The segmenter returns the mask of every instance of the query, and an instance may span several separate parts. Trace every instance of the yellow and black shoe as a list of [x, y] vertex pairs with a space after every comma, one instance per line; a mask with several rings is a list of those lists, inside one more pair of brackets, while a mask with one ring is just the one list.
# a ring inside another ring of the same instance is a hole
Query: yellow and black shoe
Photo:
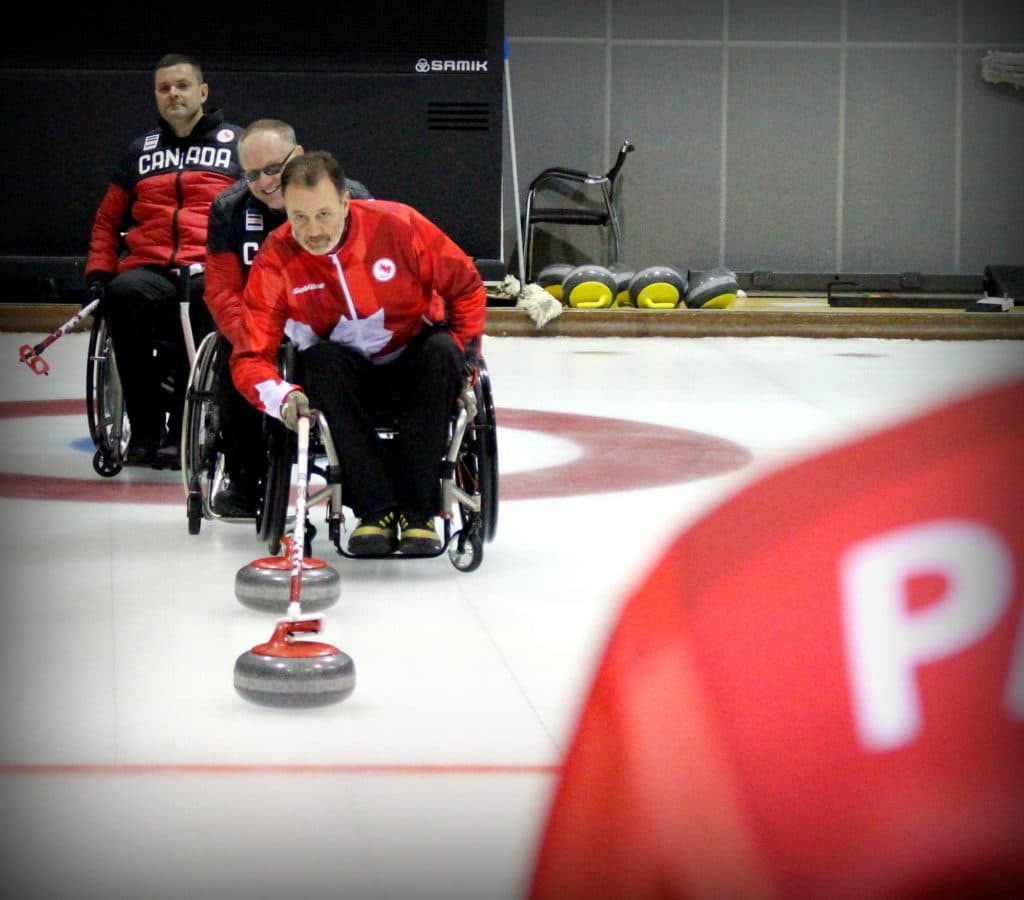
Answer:
[[397, 550], [406, 555], [431, 555], [439, 553], [441, 549], [441, 540], [435, 528], [433, 517], [421, 516], [413, 516], [402, 513], [398, 516], [401, 535]]
[[382, 556], [390, 554], [396, 549], [396, 515], [393, 509], [361, 518], [350, 536], [348, 544], [348, 552], [355, 556]]

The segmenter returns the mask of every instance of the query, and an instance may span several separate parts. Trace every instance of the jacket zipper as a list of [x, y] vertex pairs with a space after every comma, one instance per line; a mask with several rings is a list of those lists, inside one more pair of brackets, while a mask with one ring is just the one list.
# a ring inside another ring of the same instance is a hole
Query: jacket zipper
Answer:
[[183, 163], [181, 163], [175, 181], [175, 191], [177, 200], [177, 204], [172, 217], [172, 229], [173, 241], [171, 254], [168, 266], [173, 267], [177, 265], [176, 258], [180, 243], [180, 236], [178, 223], [180, 211], [184, 201], [182, 183], [184, 174], [183, 169]]
[[350, 320], [355, 321], [358, 317], [354, 304], [351, 297], [339, 258], [339, 253], [330, 254], [339, 282], [346, 301], [350, 316]]

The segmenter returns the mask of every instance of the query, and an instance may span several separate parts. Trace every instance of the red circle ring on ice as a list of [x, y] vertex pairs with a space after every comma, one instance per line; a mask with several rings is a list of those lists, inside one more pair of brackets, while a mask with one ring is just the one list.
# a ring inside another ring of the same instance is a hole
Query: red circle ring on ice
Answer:
[[[500, 475], [499, 499], [507, 501], [618, 492], [683, 483], [730, 472], [749, 464], [753, 457], [748, 449], [725, 439], [685, 429], [639, 421], [554, 411], [500, 408], [494, 413], [498, 428], [541, 433], [577, 444], [580, 453], [570, 461]], [[180, 503], [184, 499], [181, 482], [91, 478], [83, 479], [0, 471], [0, 496], [10, 498], [95, 502]], [[0, 402], [0, 419], [86, 414], [83, 400]], [[499, 442], [499, 472], [502, 449]]]

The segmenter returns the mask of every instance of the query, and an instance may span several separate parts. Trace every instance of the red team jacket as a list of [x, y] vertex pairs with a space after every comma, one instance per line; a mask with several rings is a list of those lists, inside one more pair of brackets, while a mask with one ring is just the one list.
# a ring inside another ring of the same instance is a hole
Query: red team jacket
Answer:
[[204, 299], [218, 329], [233, 347], [239, 341], [244, 307], [243, 294], [250, 267], [258, 249], [272, 230], [283, 224], [286, 218], [284, 210], [273, 210], [253, 195], [244, 180], [240, 180], [216, 197], [210, 209], [207, 240], [206, 277]]
[[378, 362], [390, 361], [429, 323], [444, 320], [462, 348], [483, 335], [487, 298], [480, 274], [470, 258], [439, 228], [414, 209], [399, 203], [375, 200], [350, 202], [348, 220], [339, 250], [318, 256], [302, 249], [292, 237], [288, 222], [271, 232], [255, 257], [245, 289], [244, 329], [231, 358], [232, 376], [239, 391], [260, 409], [279, 419], [282, 400], [295, 386], [281, 380], [275, 360], [284, 334], [301, 350], [320, 340], [331, 340]]
[[[217, 196], [210, 210], [207, 241], [205, 300], [218, 329], [233, 346], [239, 340], [244, 304], [243, 297], [244, 287], [255, 255], [269, 233], [286, 221], [285, 211], [270, 208], [253, 194], [244, 180], [240, 180]], [[353, 198], [367, 199], [371, 196], [365, 184], [346, 177], [346, 187]]]
[[737, 495], [680, 536], [626, 603], [603, 657], [567, 757], [536, 861], [531, 892], [533, 900], [685, 898], [959, 898], [1024, 896], [1024, 425], [1024, 381], [955, 404], [773, 474]]
[[204, 262], [206, 254], [207, 222], [213, 198], [242, 175], [236, 145], [241, 129], [224, 121], [221, 110], [204, 113], [188, 136], [179, 139], [166, 122], [134, 140], [118, 165], [95, 216], [85, 270], [87, 277], [95, 271], [112, 275], [135, 266], [151, 265], [163, 268]]

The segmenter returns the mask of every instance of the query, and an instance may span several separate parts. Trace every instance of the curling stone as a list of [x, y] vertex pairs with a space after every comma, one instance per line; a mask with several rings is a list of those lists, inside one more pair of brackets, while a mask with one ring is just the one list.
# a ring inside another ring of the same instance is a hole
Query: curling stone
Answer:
[[685, 302], [687, 307], [705, 309], [725, 309], [731, 306], [737, 298], [738, 282], [736, 273], [724, 267], [717, 267], [702, 273], [693, 280], [686, 294]]
[[557, 263], [544, 266], [536, 276], [536, 283], [558, 300], [563, 300], [563, 281], [573, 268], [572, 264], [564, 263]]
[[684, 303], [687, 287], [687, 279], [677, 270], [667, 266], [652, 266], [643, 269], [636, 273], [629, 286], [630, 302], [639, 308], [652, 309], [673, 309]]
[[[257, 559], [239, 569], [235, 578], [235, 596], [242, 604], [252, 609], [267, 612], [285, 613], [289, 603], [293, 565], [291, 557], [291, 538], [286, 537], [282, 539], [283, 549], [282, 555]], [[341, 580], [339, 572], [323, 560], [313, 557], [302, 557], [301, 592], [303, 607], [311, 611], [317, 611], [331, 607], [341, 596]]]
[[608, 268], [612, 274], [616, 284], [616, 294], [613, 302], [613, 306], [618, 307], [631, 306], [631, 299], [629, 293], [629, 285], [636, 273], [634, 268], [623, 263], [616, 262], [611, 264]]
[[234, 688], [242, 698], [264, 706], [302, 708], [328, 705], [343, 700], [354, 691], [356, 679], [354, 662], [350, 656], [333, 645], [316, 641], [294, 639], [296, 633], [320, 631], [320, 618], [279, 621], [268, 643], [257, 645], [237, 658], [234, 669]]
[[562, 296], [563, 302], [574, 308], [587, 309], [599, 309], [611, 307], [615, 299], [617, 288], [615, 279], [610, 270], [603, 266], [592, 264], [584, 264], [575, 267], [566, 276], [562, 285]]

